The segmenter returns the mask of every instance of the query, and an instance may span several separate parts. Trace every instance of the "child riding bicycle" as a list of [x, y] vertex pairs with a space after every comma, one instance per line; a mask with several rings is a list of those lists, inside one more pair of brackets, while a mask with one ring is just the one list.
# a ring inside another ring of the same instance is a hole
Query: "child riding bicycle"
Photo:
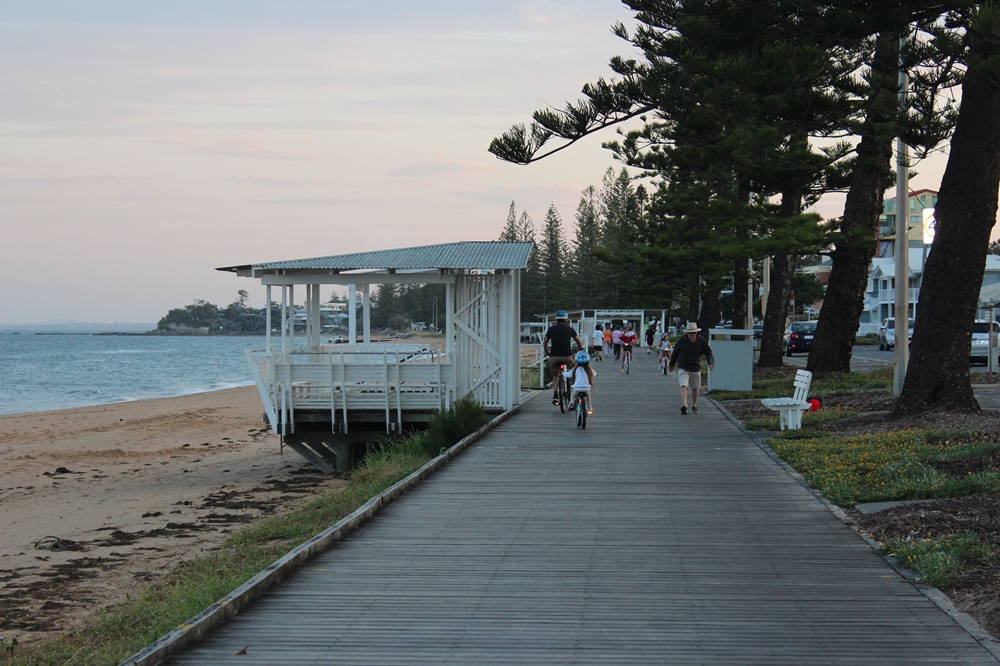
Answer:
[[666, 371], [669, 371], [669, 362], [672, 349], [669, 338], [669, 334], [665, 332], [661, 338], [659, 344], [659, 366]]
[[586, 394], [588, 413], [593, 413], [593, 401], [591, 392], [597, 372], [590, 365], [590, 355], [585, 351], [579, 351], [574, 358], [576, 366], [565, 371], [562, 375], [572, 381], [571, 390], [571, 405], [575, 407], [576, 401], [582, 394]]
[[633, 346], [638, 340], [637, 334], [633, 331], [630, 323], [625, 322], [623, 330], [621, 334], [621, 345], [622, 351], [621, 358], [622, 362], [621, 371], [625, 372], [626, 368], [625, 361], [627, 355], [630, 364], [633, 359], [632, 354]]

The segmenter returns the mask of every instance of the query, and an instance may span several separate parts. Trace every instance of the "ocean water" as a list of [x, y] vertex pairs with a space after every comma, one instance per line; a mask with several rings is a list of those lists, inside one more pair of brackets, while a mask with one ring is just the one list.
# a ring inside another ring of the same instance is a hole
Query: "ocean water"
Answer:
[[78, 334], [40, 334], [24, 332], [0, 334], [0, 414], [7, 414], [50, 410], [183, 395], [254, 384], [244, 350], [264, 347], [264, 337], [194, 337]]

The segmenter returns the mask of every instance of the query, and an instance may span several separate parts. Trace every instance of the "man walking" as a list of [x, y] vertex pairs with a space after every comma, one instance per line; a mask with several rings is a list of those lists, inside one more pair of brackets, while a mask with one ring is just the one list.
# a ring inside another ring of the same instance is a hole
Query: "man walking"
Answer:
[[677, 341], [670, 356], [669, 369], [677, 368], [681, 399], [681, 413], [685, 416], [688, 412], [688, 389], [691, 393], [691, 410], [694, 415], [698, 413], [697, 403], [699, 390], [701, 386], [701, 357], [704, 356], [710, 370], [714, 369], [714, 357], [706, 340], [698, 335], [701, 330], [695, 322], [687, 322], [683, 336]]

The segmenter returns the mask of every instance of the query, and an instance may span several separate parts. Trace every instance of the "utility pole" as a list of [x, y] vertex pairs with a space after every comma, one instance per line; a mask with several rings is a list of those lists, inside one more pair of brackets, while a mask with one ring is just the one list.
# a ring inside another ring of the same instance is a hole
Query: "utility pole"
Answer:
[[[896, 144], [897, 166], [896, 193], [895, 204], [896, 210], [895, 265], [895, 294], [894, 311], [895, 327], [893, 396], [899, 398], [904, 384], [909, 354], [909, 301], [908, 228], [909, 224], [908, 187], [908, 147], [901, 137], [897, 137]], [[908, 86], [908, 73], [902, 65], [902, 54], [906, 41], [904, 37], [900, 41], [899, 108], [905, 111]]]

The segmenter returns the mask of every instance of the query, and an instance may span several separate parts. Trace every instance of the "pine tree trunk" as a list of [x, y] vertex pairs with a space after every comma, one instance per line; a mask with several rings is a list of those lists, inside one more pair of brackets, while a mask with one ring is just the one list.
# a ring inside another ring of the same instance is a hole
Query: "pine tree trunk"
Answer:
[[792, 282], [797, 261], [795, 255], [779, 255], [772, 258], [771, 278], [763, 326], [758, 367], [781, 367], [783, 363], [783, 336], [791, 292]]
[[898, 40], [895, 35], [887, 34], [879, 38], [874, 58], [871, 91], [867, 100], [865, 131], [857, 150], [857, 160], [847, 195], [841, 226], [842, 237], [832, 255], [832, 268], [814, 340], [806, 367], [813, 372], [849, 372], [853, 346], [864, 302], [871, 262], [877, 244], [879, 217], [882, 207], [882, 196], [890, 180], [893, 136], [881, 136], [895, 116], [897, 104], [896, 95], [898, 71]]
[[[962, 89], [962, 102], [935, 213], [937, 219], [936, 236], [927, 259], [917, 310], [909, 365], [903, 388], [891, 414], [896, 417], [939, 409], [958, 411], [980, 411], [971, 387], [970, 370], [971, 333], [984, 271], [990, 233], [996, 219], [1000, 178], [1000, 83], [987, 72], [978, 71], [983, 60], [972, 59]], [[973, 45], [992, 49], [985, 39]]]
[[[720, 322], [720, 311], [719, 302], [720, 290], [718, 287], [708, 286], [703, 294], [700, 314], [697, 320], [701, 328], [705, 329], [717, 327]], [[703, 332], [707, 339], [707, 332]]]
[[[781, 367], [783, 363], [783, 338], [792, 290], [794, 274], [799, 258], [794, 255], [779, 255], [772, 258], [769, 292], [763, 326], [758, 367]], [[791, 182], [781, 190], [780, 217], [791, 218], [801, 214], [803, 209], [804, 184], [799, 182]], [[790, 137], [789, 145], [806, 144], [808, 138], [804, 134]]]
[[699, 312], [701, 292], [700, 291], [700, 276], [696, 274], [691, 278], [689, 289], [688, 312], [686, 321], [691, 322], [697, 321]]
[[733, 328], [738, 329], [745, 328], [749, 303], [749, 294], [748, 283], [749, 271], [746, 260], [742, 259], [738, 259], [734, 261], [733, 308]]

